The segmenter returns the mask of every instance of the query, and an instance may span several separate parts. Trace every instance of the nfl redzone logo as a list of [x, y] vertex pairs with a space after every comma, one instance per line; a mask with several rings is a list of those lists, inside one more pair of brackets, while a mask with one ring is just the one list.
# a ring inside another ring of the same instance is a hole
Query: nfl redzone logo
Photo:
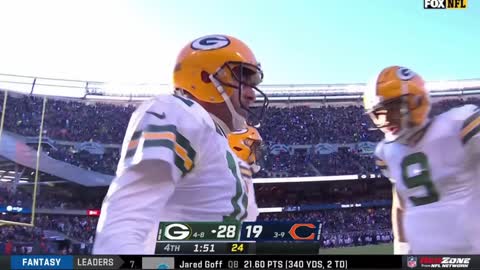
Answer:
[[467, 1], [469, 0], [424, 0], [424, 9], [465, 9], [467, 6]]
[[468, 268], [470, 264], [471, 258], [467, 257], [420, 257], [419, 264], [420, 267], [427, 268]]

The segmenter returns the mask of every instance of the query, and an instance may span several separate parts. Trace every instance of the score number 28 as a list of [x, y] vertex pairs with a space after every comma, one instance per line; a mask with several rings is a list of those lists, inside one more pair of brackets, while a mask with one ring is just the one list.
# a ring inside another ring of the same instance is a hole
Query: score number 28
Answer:
[[217, 235], [216, 233], [216, 238], [221, 239], [225, 238], [230, 239], [235, 238], [236, 232], [236, 225], [219, 225], [218, 228]]

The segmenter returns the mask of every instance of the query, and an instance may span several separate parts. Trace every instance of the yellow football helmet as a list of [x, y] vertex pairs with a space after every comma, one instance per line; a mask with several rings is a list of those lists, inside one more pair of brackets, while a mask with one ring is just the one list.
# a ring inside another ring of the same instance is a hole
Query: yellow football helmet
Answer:
[[[407, 68], [398, 66], [391, 66], [382, 70], [372, 83], [367, 85], [364, 95], [364, 108], [374, 122], [376, 126], [386, 133], [386, 137], [394, 140], [415, 129], [423, 126], [427, 123], [429, 114], [431, 108], [431, 104], [428, 90], [425, 87], [425, 83], [421, 76]], [[398, 110], [399, 122], [398, 132], [393, 132], [396, 134], [389, 134], [383, 129], [391, 124], [388, 118], [390, 114], [387, 111]], [[379, 120], [381, 115], [387, 115], [383, 119], [383, 121]]]
[[[258, 131], [255, 127], [248, 126], [247, 128], [239, 131], [232, 132], [227, 135], [230, 148], [233, 150], [238, 157], [252, 166], [257, 165], [257, 160], [261, 157], [262, 153], [261, 154], [262, 144], [263, 140]], [[258, 172], [260, 168], [256, 169], [252, 168], [254, 172]]]
[[245, 43], [233, 37], [225, 35], [210, 35], [201, 37], [191, 42], [181, 50], [177, 58], [173, 76], [173, 83], [176, 90], [187, 92], [199, 100], [210, 103], [219, 103], [226, 102], [232, 115], [233, 120], [239, 122], [245, 121], [233, 108], [230, 99], [235, 90], [239, 90], [241, 95], [242, 87], [246, 86], [250, 87], [263, 96], [264, 100], [260, 115], [255, 115], [249, 108], [245, 108], [241, 102], [242, 108], [258, 119], [258, 121], [262, 118], [265, 110], [268, 105], [268, 99], [265, 94], [256, 87], [263, 81], [263, 72], [259, 63], [250, 49]]

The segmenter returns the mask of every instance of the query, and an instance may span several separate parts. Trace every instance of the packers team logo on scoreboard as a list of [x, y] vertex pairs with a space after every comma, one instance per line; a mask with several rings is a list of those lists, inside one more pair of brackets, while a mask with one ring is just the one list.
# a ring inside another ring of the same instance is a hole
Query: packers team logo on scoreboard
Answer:
[[467, 4], [468, 0], [424, 0], [424, 9], [463, 9], [467, 8]]
[[[188, 225], [180, 223], [173, 223], [165, 226], [163, 231], [163, 235], [166, 239], [171, 240], [185, 240], [189, 238], [191, 236], [192, 232], [191, 228]], [[161, 239], [161, 235], [159, 235], [160, 237]]]
[[159, 228], [157, 236], [157, 242], [162, 241], [190, 241], [194, 240], [207, 241], [215, 241], [238, 240], [239, 234], [239, 222], [190, 222], [186, 223], [182, 222], [161, 222]]

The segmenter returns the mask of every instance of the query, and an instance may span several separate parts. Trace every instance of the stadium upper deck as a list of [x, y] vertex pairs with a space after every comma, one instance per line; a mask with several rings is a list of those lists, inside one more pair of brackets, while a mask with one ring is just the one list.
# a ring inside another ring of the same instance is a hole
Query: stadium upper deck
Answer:
[[[0, 74], [0, 89], [27, 94], [41, 95], [70, 98], [76, 98], [90, 100], [95, 100], [129, 102], [138, 102], [149, 98], [157, 94], [166, 93], [171, 92], [171, 87], [167, 84], [118, 84], [94, 81], [89, 81], [58, 79], [6, 74]], [[358, 101], [361, 97], [366, 85], [362, 83], [354, 84], [301, 84], [279, 85], [262, 85], [261, 89], [264, 91], [273, 103], [314, 101], [339, 102]], [[427, 82], [427, 87], [431, 92], [432, 97], [440, 97], [474, 95], [480, 94], [480, 79], [472, 79], [468, 80], [438, 81]], [[257, 100], [261, 102], [261, 97]]]

